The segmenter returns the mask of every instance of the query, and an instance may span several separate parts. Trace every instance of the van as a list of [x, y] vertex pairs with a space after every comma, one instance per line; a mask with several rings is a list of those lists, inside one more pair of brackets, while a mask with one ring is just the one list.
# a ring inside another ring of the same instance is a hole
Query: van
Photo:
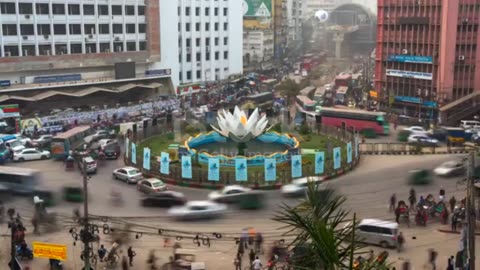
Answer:
[[363, 219], [358, 226], [357, 235], [361, 241], [368, 244], [379, 245], [383, 248], [393, 247], [397, 246], [398, 223], [376, 219]]
[[479, 129], [480, 127], [480, 123], [479, 121], [471, 120], [461, 120], [460, 123], [460, 127], [464, 128], [465, 129]]

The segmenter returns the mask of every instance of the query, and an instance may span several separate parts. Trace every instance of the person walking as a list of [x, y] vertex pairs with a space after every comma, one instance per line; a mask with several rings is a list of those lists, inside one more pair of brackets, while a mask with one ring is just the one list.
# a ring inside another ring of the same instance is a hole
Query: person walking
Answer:
[[455, 196], [452, 196], [449, 201], [450, 209], [452, 214], [454, 212], [456, 204], [456, 200]]
[[410, 204], [410, 209], [414, 209], [416, 204], [417, 199], [416, 198], [416, 192], [414, 188], [411, 188], [410, 190], [410, 194], [408, 199]]
[[255, 259], [256, 258], [255, 253], [253, 249], [250, 249], [249, 256], [249, 261], [251, 265]]
[[448, 259], [447, 264], [447, 270], [453, 270], [455, 269], [454, 262], [454, 256], [450, 256]]
[[436, 270], [436, 259], [438, 255], [438, 253], [432, 248], [431, 248], [428, 250], [429, 254], [428, 259], [429, 263], [432, 267], [433, 270]]
[[457, 227], [458, 223], [458, 216], [455, 212], [453, 215], [452, 213], [451, 224], [451, 228], [453, 232], [456, 232]]
[[403, 250], [403, 246], [405, 242], [405, 239], [402, 232], [399, 232], [399, 235], [397, 237], [397, 251], [400, 252]]
[[100, 262], [103, 262], [103, 260], [108, 252], [106, 248], [105, 248], [103, 244], [102, 244], [98, 250], [97, 252], [98, 254], [99, 259], [100, 257]]
[[127, 251], [127, 255], [129, 259], [129, 265], [132, 266], [133, 266], [133, 259], [136, 255], [135, 250], [134, 252], [131, 246], [130, 246]]
[[263, 254], [263, 235], [259, 232], [257, 232], [255, 242], [255, 252], [258, 254]]
[[251, 265], [253, 269], [254, 270], [260, 270], [262, 269], [262, 265], [261, 261], [258, 256], [257, 256]]
[[128, 270], [129, 268], [127, 258], [124, 256], [122, 256], [121, 269], [124, 270]]
[[390, 200], [389, 211], [392, 212], [395, 210], [396, 200], [396, 195], [394, 192], [390, 198]]
[[237, 253], [237, 254], [233, 262], [235, 267], [235, 270], [242, 270], [241, 267], [242, 259], [240, 255], [240, 254]]
[[444, 188], [445, 187], [441, 186], [439, 192], [439, 200], [440, 202], [444, 201], [445, 197], [445, 193], [446, 193]]
[[245, 247], [243, 241], [245, 240], [241, 239], [240, 240], [238, 245], [238, 249], [237, 253], [240, 257], [241, 258], [242, 258], [245, 250]]

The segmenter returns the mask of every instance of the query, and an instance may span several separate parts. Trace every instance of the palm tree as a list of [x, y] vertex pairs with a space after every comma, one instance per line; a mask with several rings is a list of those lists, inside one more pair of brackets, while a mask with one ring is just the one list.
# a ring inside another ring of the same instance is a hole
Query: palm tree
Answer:
[[342, 206], [346, 199], [331, 189], [319, 190], [313, 181], [308, 186], [306, 199], [296, 206], [292, 207], [284, 204], [274, 217], [274, 220], [285, 225], [282, 229], [287, 229], [285, 236], [293, 236], [294, 240], [289, 245], [295, 248], [301, 248], [303, 254], [293, 256], [291, 263], [295, 269], [308, 270], [335, 270], [339, 269], [384, 270], [388, 270], [389, 268], [384, 261], [373, 260], [364, 262], [359, 266], [353, 267], [353, 258], [363, 253], [361, 250], [364, 246], [355, 235], [356, 224], [355, 219], [349, 218], [349, 212], [343, 209]]

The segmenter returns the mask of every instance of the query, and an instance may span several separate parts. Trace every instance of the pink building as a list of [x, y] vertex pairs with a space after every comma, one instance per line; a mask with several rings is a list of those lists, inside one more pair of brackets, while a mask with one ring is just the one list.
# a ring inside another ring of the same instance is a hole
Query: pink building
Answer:
[[436, 119], [439, 111], [442, 123], [453, 124], [462, 119], [471, 117], [480, 111], [480, 106], [476, 106], [480, 99], [480, 48], [476, 47], [480, 45], [479, 23], [480, 19], [480, 0], [378, 0], [377, 43], [376, 50], [375, 87], [378, 92], [382, 106], [390, 108], [400, 114], [405, 114], [409, 116]]

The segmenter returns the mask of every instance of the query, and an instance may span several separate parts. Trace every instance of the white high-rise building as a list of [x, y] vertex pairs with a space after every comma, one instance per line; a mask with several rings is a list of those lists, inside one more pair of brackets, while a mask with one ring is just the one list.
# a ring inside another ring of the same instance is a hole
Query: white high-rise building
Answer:
[[287, 10], [288, 32], [288, 37], [287, 39], [289, 42], [294, 41], [299, 41], [302, 37], [302, 23], [303, 23], [306, 5], [306, 0], [287, 0]]
[[159, 68], [167, 67], [172, 69], [172, 79], [175, 86], [198, 82], [223, 80], [234, 74], [241, 74], [243, 69], [242, 48], [242, 7], [242, 2], [237, 0], [161, 0], [160, 5], [160, 28], [161, 50], [164, 57], [158, 65]]

